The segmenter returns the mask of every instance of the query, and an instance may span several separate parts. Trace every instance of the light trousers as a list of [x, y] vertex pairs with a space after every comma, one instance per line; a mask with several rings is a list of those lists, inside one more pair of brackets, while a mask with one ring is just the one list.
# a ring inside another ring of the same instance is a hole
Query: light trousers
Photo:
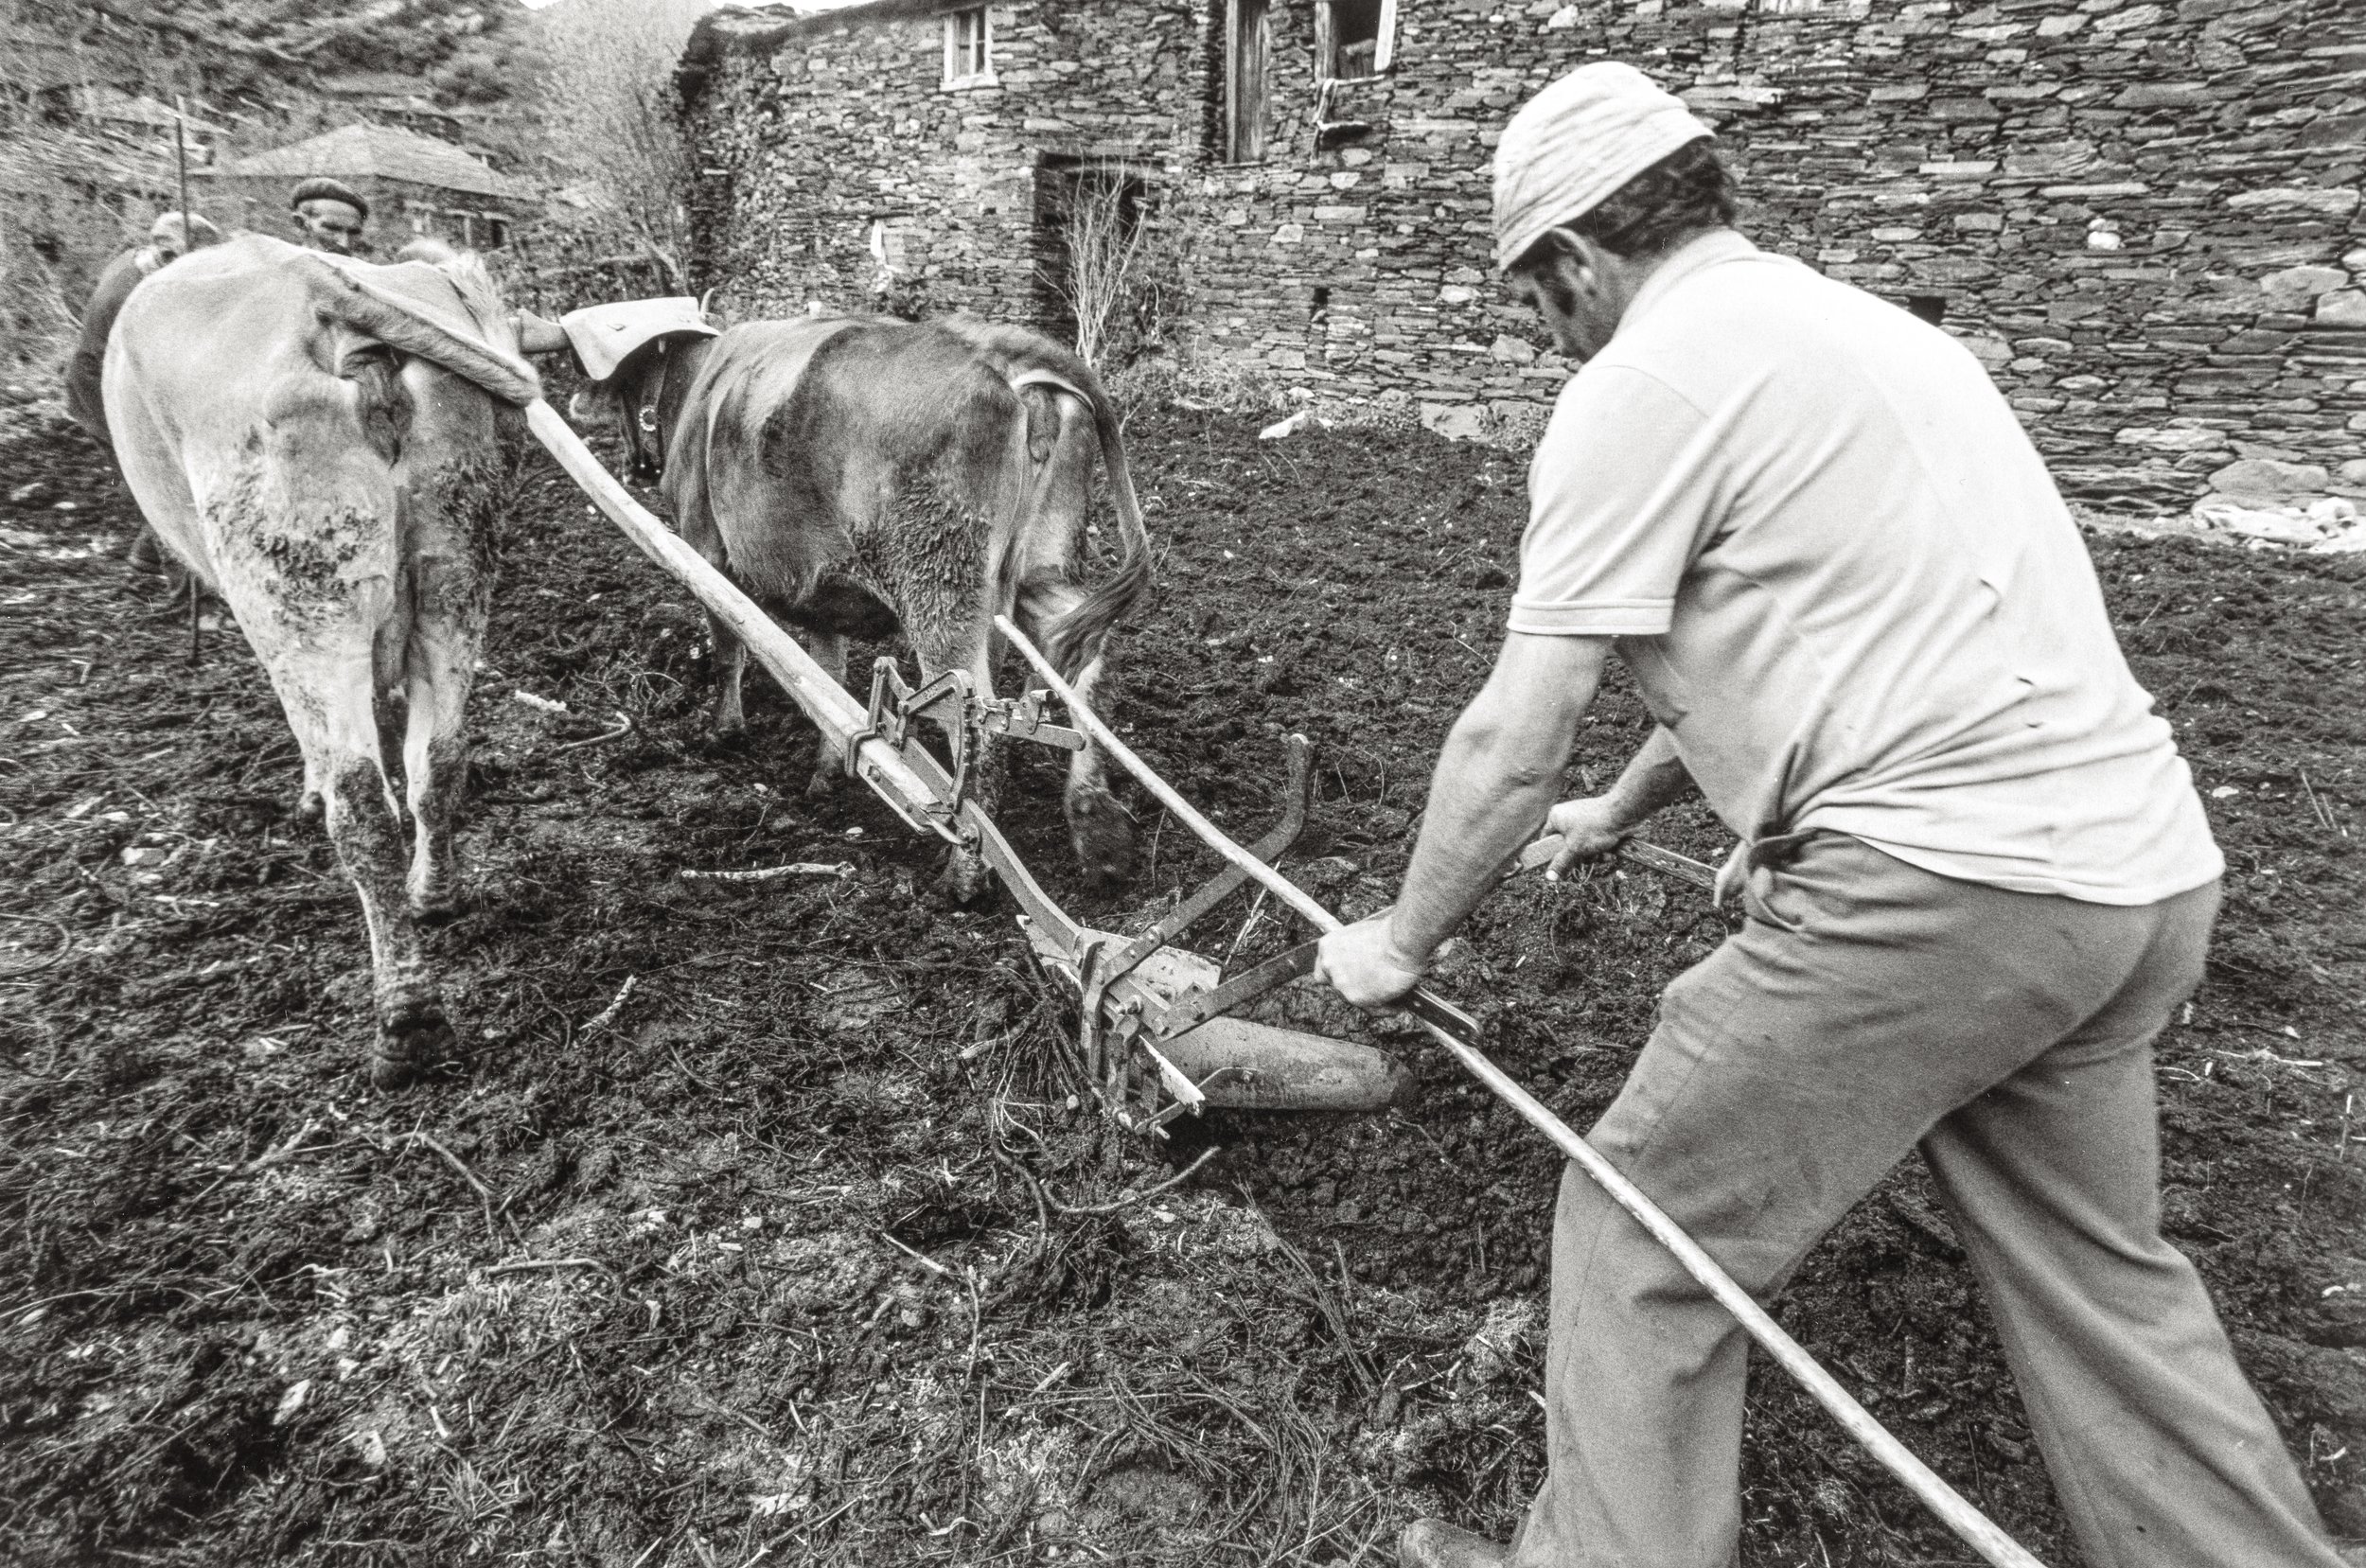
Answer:
[[[1912, 1150], [1920, 1148], [1982, 1287], [2071, 1527], [2092, 1568], [2340, 1568], [2294, 1463], [2240, 1369], [2193, 1266], [2161, 1237], [2150, 1041], [2199, 980], [2219, 890], [2214, 884], [2145, 907], [2116, 907], [1998, 890], [1932, 875], [1843, 835], [1814, 834], [1781, 870], [1754, 872], [1745, 927], [1667, 990], [1657, 1029], [1590, 1139], [1753, 1294], [1769, 1297], [1816, 1242]], [[1517, 1568], [1726, 1568], [1736, 1554], [1747, 1339], [1733, 1319], [1575, 1166], [1564, 1172], [1554, 1236], [1546, 1385], [1548, 1472], [1514, 1547]]]

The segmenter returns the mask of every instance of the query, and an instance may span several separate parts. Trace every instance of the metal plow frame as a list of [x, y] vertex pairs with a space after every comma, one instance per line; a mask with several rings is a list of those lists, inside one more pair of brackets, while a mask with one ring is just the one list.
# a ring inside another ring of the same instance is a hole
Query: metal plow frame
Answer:
[[[1210, 1106], [1282, 1110], [1369, 1111], [1399, 1101], [1411, 1082], [1404, 1066], [1373, 1048], [1193, 1010], [1192, 1027], [1162, 1028], [1168, 1017], [1217, 989], [1220, 965], [1172, 942], [1250, 878], [1230, 866], [1139, 937], [1131, 938], [1078, 924], [1044, 890], [994, 822], [965, 792], [965, 748], [957, 748], [951, 771], [920, 745], [908, 720], [943, 702], [961, 702], [974, 727], [1062, 747], [1083, 743], [1071, 731], [1040, 722], [1040, 691], [1003, 704], [980, 704], [960, 680], [906, 689], [899, 678], [874, 678], [871, 705], [860, 704], [755, 604], [624, 488], [549, 404], [539, 399], [524, 408], [530, 430], [606, 517], [727, 625], [824, 735], [844, 749], [848, 769], [915, 830], [974, 846], [1020, 906], [1019, 924], [1042, 967], [1074, 987], [1080, 1002], [1080, 1035], [1091, 1085], [1106, 1111], [1126, 1127], [1157, 1134], [1173, 1117]], [[1302, 825], [1309, 743], [1292, 736], [1291, 794], [1280, 827], [1256, 847], [1262, 863], [1280, 854]]]

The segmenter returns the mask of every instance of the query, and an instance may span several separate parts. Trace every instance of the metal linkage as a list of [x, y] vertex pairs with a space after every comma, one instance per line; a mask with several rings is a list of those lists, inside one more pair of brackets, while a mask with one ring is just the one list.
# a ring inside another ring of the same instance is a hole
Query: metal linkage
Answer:
[[[1138, 937], [1110, 952], [1108, 943], [1090, 943], [1081, 958], [1080, 976], [1086, 981], [1080, 1031], [1088, 1075], [1106, 1104], [1129, 1122], [1123, 1055], [1104, 1059], [1100, 1002], [1109, 983], [1135, 971], [1248, 882], [1247, 872], [1229, 864]], [[1240, 1077], [1245, 1069], [1235, 1065], [1220, 1066], [1196, 1084], [1160, 1050], [1160, 1044], [1187, 1031], [1168, 1024], [1176, 1008], [1210, 994], [1197, 985], [1167, 1006], [1145, 1006], [1130, 1000], [1120, 1012], [1114, 1032], [1150, 1058], [1172, 1101], [1161, 1109], [1147, 1084], [1137, 1086], [1151, 1101], [1144, 1126], [1157, 1128], [1185, 1111], [1199, 1115], [1209, 1091]], [[1311, 774], [1312, 743], [1300, 733], [1287, 737], [1288, 776], [1281, 821], [1246, 852], [1271, 866], [1303, 831]], [[1233, 1010], [1224, 1009], [1202, 1013], [1201, 1022]]]

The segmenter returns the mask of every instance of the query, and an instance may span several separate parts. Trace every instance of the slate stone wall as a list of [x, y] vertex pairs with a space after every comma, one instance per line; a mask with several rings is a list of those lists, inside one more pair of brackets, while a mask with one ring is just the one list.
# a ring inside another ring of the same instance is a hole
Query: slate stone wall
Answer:
[[1395, 68], [1385, 79], [1315, 88], [1311, 0], [1274, 0], [1270, 156], [1254, 167], [1216, 163], [1222, 0], [1044, 0], [993, 7], [998, 83], [952, 91], [942, 86], [942, 5], [885, 0], [868, 9], [789, 23], [721, 20], [702, 28], [684, 65], [685, 100], [701, 164], [701, 266], [748, 310], [794, 311], [811, 301], [1035, 315], [1039, 170], [1076, 158], [1123, 162], [1157, 178], [1187, 268], [1189, 327], [1199, 347], [1339, 396], [1411, 407], [1450, 433], [1516, 437], [1535, 429], [1566, 369], [1489, 273], [1489, 158], [1505, 117], [1545, 80], [1590, 58], [1626, 59], [1683, 94], [1715, 125], [1750, 199], [1743, 224], [1758, 241], [1901, 303], [1921, 295], [1982, 355], [2074, 493], [2178, 503], [2216, 487], [2249, 498], [2366, 491], [2366, 19], [2354, 0], [1757, 0], [1746, 7], [1653, 0], [1533, 4], [1400, 0]]

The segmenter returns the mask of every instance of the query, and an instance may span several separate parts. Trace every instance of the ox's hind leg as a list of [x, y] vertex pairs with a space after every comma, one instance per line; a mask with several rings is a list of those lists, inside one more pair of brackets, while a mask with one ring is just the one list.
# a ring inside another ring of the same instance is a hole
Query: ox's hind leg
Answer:
[[[825, 731], [820, 734], [815, 766], [804, 791], [808, 800], [821, 801], [830, 796], [846, 766], [845, 749]], [[843, 633], [810, 629], [803, 634], [803, 642], [824, 672], [840, 686], [845, 686], [848, 639]]]
[[459, 905], [459, 881], [454, 852], [454, 830], [464, 794], [468, 756], [465, 712], [487, 617], [489, 584], [473, 563], [431, 558], [417, 562], [419, 611], [411, 627], [403, 661], [408, 711], [403, 744], [404, 773], [414, 827], [414, 843], [408, 882], [409, 907], [419, 916], [437, 920], [453, 912]]
[[[420, 946], [405, 884], [404, 824], [382, 767], [374, 702], [375, 655], [365, 640], [346, 651], [274, 639], [268, 634], [255, 639], [305, 759], [306, 776], [319, 781], [329, 837], [362, 904], [371, 945], [378, 1029], [370, 1074], [381, 1085], [398, 1083], [419, 1064], [448, 1055], [454, 1042], [440, 995]], [[390, 591], [381, 579], [358, 586], [365, 597]]]
[[713, 647], [715, 694], [712, 716], [714, 733], [717, 739], [733, 739], [744, 733], [745, 722], [742, 699], [743, 678], [747, 661], [745, 644], [724, 620], [711, 613], [708, 618]]
[[[1131, 874], [1134, 850], [1134, 823], [1108, 785], [1105, 755], [1088, 735], [1084, 749], [1072, 754], [1063, 802], [1074, 850], [1087, 878], [1117, 882]], [[1066, 582], [1026, 584], [1019, 594], [1016, 618], [1029, 638], [1042, 647], [1052, 628], [1086, 594], [1084, 588]], [[1060, 672], [1087, 706], [1104, 672], [1104, 637], [1093, 639], [1075, 669]]]
[[[976, 696], [990, 700], [993, 696], [989, 627], [981, 621], [965, 627], [941, 626], [914, 632], [912, 639], [924, 681], [951, 667], [968, 671]], [[999, 807], [1007, 761], [999, 739], [980, 730], [962, 735], [964, 716], [947, 706], [936, 714], [949, 752], [966, 744], [968, 750], [966, 795], [990, 816]], [[975, 902], [986, 890], [990, 873], [976, 843], [965, 841], [953, 846], [941, 882], [945, 894], [963, 906]]]

